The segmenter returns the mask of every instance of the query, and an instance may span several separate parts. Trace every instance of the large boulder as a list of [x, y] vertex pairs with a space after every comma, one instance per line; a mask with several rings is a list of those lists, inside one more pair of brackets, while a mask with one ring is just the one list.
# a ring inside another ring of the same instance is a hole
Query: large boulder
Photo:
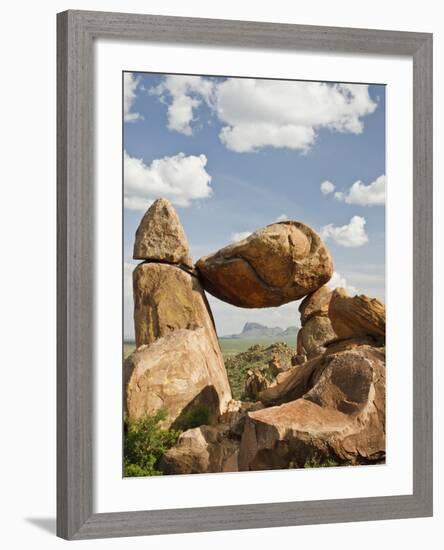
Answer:
[[223, 364], [219, 352], [212, 343], [203, 327], [192, 329], [181, 329], [160, 338], [150, 345], [143, 345], [136, 349], [124, 362], [124, 407], [128, 420], [137, 420], [164, 408], [168, 415], [161, 426], [182, 428], [187, 427], [198, 419], [203, 423], [214, 423], [225, 410], [231, 398], [231, 394]]
[[310, 359], [325, 352], [325, 345], [337, 337], [333, 329], [329, 318], [327, 317], [315, 315], [309, 318], [303, 325], [299, 331], [297, 337], [297, 353], [300, 355], [306, 355], [308, 359]]
[[335, 333], [340, 338], [373, 337], [380, 340], [385, 340], [385, 305], [378, 300], [370, 298], [364, 295], [358, 295], [353, 297], [349, 297], [344, 289], [338, 287], [332, 294], [330, 301], [328, 315]]
[[193, 267], [193, 263], [189, 253], [189, 248], [187, 238], [177, 214], [175, 210], [169, 201], [161, 198], [155, 201], [147, 211], [142, 219], [136, 232], [133, 254], [134, 259], [161, 261]]
[[208, 426], [204, 425], [184, 432], [179, 438], [177, 444], [165, 453], [160, 461], [159, 467], [166, 474], [184, 474], [229, 472], [238, 471], [238, 457], [239, 441], [230, 437], [226, 426], [222, 425], [216, 426]]
[[[311, 361], [295, 370], [292, 391], [292, 400], [283, 404], [248, 413], [239, 452], [239, 470], [282, 469], [292, 467], [301, 467], [314, 462], [320, 464], [327, 460], [335, 460], [339, 463], [358, 464], [380, 462], [385, 459], [385, 356], [382, 350], [368, 346], [362, 346], [355, 349]], [[267, 393], [276, 388], [268, 388]], [[288, 383], [289, 377], [283, 383]]]
[[218, 298], [234, 305], [249, 308], [257, 308], [277, 306], [299, 299], [316, 290], [327, 282], [332, 276], [333, 266], [330, 254], [318, 235], [308, 226], [300, 222], [286, 221], [269, 225], [256, 231], [247, 238], [230, 245], [208, 256], [202, 258], [195, 264], [202, 278], [205, 289]]

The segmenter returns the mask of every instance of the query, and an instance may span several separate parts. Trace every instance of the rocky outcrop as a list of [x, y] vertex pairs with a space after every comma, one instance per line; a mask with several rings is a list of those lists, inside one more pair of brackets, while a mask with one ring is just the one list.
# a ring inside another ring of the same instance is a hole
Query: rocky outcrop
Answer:
[[168, 416], [162, 427], [185, 427], [195, 413], [203, 415], [207, 423], [215, 422], [225, 409], [231, 397], [225, 371], [221, 369], [220, 358], [207, 336], [204, 328], [199, 327], [193, 330], [181, 329], [160, 338], [150, 345], [141, 346], [127, 358], [124, 364], [124, 394], [125, 410], [128, 420], [137, 420], [160, 409], [166, 409]]
[[234, 305], [249, 308], [258, 308], [276, 306], [299, 299], [316, 290], [331, 278], [333, 271], [332, 260], [328, 251], [317, 234], [305, 224], [293, 220], [270, 225], [258, 230], [245, 239], [230, 245], [211, 255], [201, 258], [196, 265], [202, 279], [204, 288], [218, 298]]
[[192, 267], [193, 263], [189, 253], [188, 241], [177, 214], [169, 201], [165, 199], [158, 199], [149, 208], [142, 219], [136, 232], [133, 255], [133, 259], [160, 261]]
[[303, 467], [308, 461], [315, 461], [320, 464], [326, 459], [355, 464], [377, 462], [385, 457], [385, 357], [383, 351], [369, 346], [362, 346], [353, 350], [331, 355], [322, 359], [316, 359], [297, 369], [285, 381], [287, 392], [280, 392], [281, 399], [287, 398], [289, 402], [248, 414], [243, 434], [239, 455], [239, 470], [276, 469], [294, 467]]
[[333, 329], [339, 338], [373, 337], [381, 341], [385, 341], [385, 305], [378, 300], [370, 298], [364, 295], [358, 295], [353, 297], [349, 297], [344, 289], [338, 287], [332, 294], [329, 306], [328, 314], [332, 324]]
[[238, 471], [238, 459], [239, 441], [230, 437], [226, 426], [222, 425], [215, 427], [205, 425], [183, 432], [180, 437], [177, 444], [166, 452], [162, 458], [159, 467], [166, 474], [182, 474], [228, 472]]
[[[137, 231], [135, 246], [135, 257], [149, 258], [152, 261], [140, 263], [133, 271], [133, 287], [136, 351], [127, 358], [124, 367], [124, 401], [128, 420], [139, 419], [162, 408], [167, 409], [168, 417], [164, 425], [182, 427], [187, 425], [187, 420], [198, 412], [209, 422], [215, 422], [231, 399], [231, 392], [222, 354], [215, 330], [214, 323], [203, 289], [197, 277], [188, 270], [191, 264], [186, 238], [175, 211], [168, 201], [161, 199], [153, 204], [145, 215]], [[183, 264], [188, 266], [185, 271]]]

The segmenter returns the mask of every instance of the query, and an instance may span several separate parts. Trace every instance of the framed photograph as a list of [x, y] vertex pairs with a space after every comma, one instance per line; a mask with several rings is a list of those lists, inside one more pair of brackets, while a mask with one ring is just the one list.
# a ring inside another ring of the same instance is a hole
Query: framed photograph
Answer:
[[78, 539], [236, 529], [431, 516], [432, 510], [432, 34], [79, 11], [58, 14], [58, 492], [57, 531], [64, 539]]

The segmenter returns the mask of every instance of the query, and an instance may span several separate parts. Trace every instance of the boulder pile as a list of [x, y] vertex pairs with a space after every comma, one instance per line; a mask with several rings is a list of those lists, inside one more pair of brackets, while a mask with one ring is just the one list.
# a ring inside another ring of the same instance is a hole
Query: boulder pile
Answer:
[[[183, 430], [176, 445], [165, 452], [158, 466], [165, 474], [182, 474], [292, 468], [332, 461], [336, 464], [362, 464], [379, 463], [385, 460], [385, 307], [380, 301], [361, 295], [350, 297], [341, 287], [333, 290], [326, 286], [333, 273], [333, 263], [329, 252], [316, 232], [299, 221], [274, 223], [256, 231], [248, 237], [200, 259], [193, 265], [185, 233], [174, 209], [166, 199], [158, 199], [146, 212], [136, 233], [133, 257], [142, 261], [133, 272], [134, 314], [136, 349], [124, 362], [124, 407], [127, 420], [138, 420], [163, 408], [168, 412], [162, 426]], [[243, 400], [233, 400], [223, 358], [205, 291], [235, 306], [247, 308], [273, 307], [304, 298], [299, 307], [301, 324], [293, 354], [286, 363], [274, 356], [260, 369], [246, 370]], [[198, 426], [187, 429], [187, 419], [202, 408], [205, 414]]]

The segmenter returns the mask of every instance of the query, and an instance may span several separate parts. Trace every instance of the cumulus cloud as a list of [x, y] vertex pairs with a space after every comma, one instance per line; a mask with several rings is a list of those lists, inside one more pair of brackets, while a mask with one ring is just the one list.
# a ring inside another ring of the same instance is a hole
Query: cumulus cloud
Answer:
[[348, 247], [358, 247], [368, 243], [368, 236], [365, 231], [366, 219], [360, 216], [353, 216], [348, 225], [339, 226], [335, 226], [332, 224], [328, 224], [321, 229], [321, 237], [324, 239], [331, 239], [341, 246]]
[[211, 104], [211, 97], [214, 85], [212, 81], [198, 76], [174, 75], [169, 75], [157, 86], [149, 91], [151, 94], [160, 96], [164, 101], [167, 97], [170, 102], [168, 106], [168, 128], [187, 135], [191, 135], [192, 131], [191, 122], [193, 121], [195, 109], [199, 107], [203, 99], [206, 103]]
[[140, 79], [134, 76], [134, 74], [129, 72], [125, 72], [123, 78], [123, 99], [124, 121], [127, 122], [132, 122], [144, 118], [138, 113], [132, 111], [133, 105], [136, 99], [136, 91], [140, 84]]
[[334, 270], [332, 277], [326, 286], [332, 289], [338, 288], [340, 287], [345, 289], [349, 295], [353, 296], [357, 294], [358, 292], [356, 288], [348, 283], [345, 277], [344, 277], [339, 273]]
[[318, 129], [323, 128], [344, 132], [361, 133], [363, 128], [361, 117], [375, 111], [376, 105], [371, 99], [366, 85], [331, 84], [315, 82], [296, 82], [248, 79], [228, 79], [218, 85], [215, 93], [217, 113], [220, 120], [227, 125], [222, 128], [220, 140], [230, 149], [237, 152], [250, 152], [266, 146], [286, 148], [307, 151], [315, 141]]
[[124, 151], [124, 187], [125, 191], [124, 204], [126, 208], [137, 210], [145, 210], [156, 198], [163, 197], [168, 199], [177, 206], [188, 207], [193, 200], [208, 198], [212, 194], [211, 177], [206, 170], [207, 159], [205, 155], [191, 156], [180, 153], [174, 156], [154, 160], [148, 167], [142, 159], [134, 158]]
[[367, 85], [335, 84], [316, 82], [296, 82], [254, 79], [229, 78], [222, 81], [213, 81], [201, 77], [181, 76], [167, 76], [162, 83], [151, 91], [168, 104], [168, 128], [188, 135], [192, 134], [192, 123], [195, 110], [203, 100], [217, 116], [222, 125], [219, 137], [222, 143], [229, 149], [239, 153], [256, 151], [263, 147], [286, 148], [303, 151], [307, 151], [315, 142], [318, 131], [322, 128], [340, 132], [361, 133], [363, 129], [362, 117], [371, 113], [376, 109], [377, 105], [370, 97]]
[[366, 185], [360, 181], [356, 181], [346, 193], [340, 192], [335, 193], [335, 198], [338, 200], [343, 201], [349, 204], [364, 206], [385, 205], [385, 196], [386, 176], [381, 174], [374, 182]]
[[231, 241], [234, 242], [245, 239], [251, 235], [253, 233], [250, 231], [245, 231], [243, 232], [235, 232], [231, 234]]
[[335, 185], [331, 182], [327, 180], [323, 182], [322, 182], [320, 186], [320, 187], [322, 194], [326, 195], [332, 193], [334, 190], [335, 189]]

